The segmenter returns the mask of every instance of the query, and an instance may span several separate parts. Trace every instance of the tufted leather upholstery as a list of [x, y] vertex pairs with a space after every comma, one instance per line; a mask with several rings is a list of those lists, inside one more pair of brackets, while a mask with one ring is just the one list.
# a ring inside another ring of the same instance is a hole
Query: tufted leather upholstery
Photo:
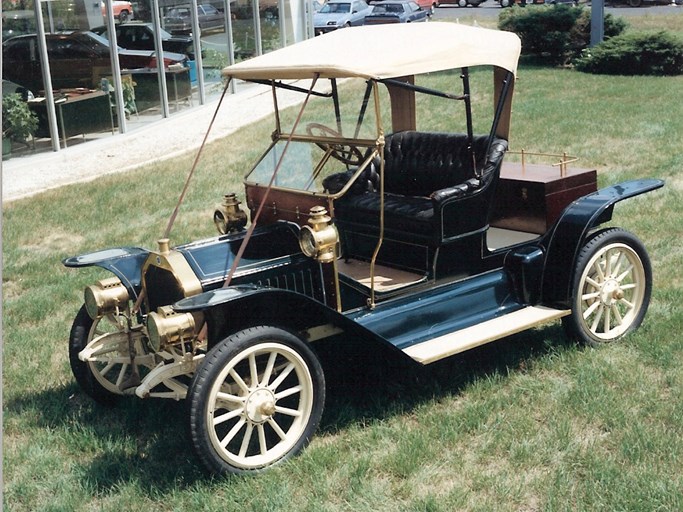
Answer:
[[[474, 163], [467, 147], [467, 136], [462, 134], [431, 133], [406, 131], [387, 136], [385, 148], [385, 229], [389, 235], [399, 238], [421, 238], [438, 243], [447, 238], [482, 228], [486, 225], [490, 198], [507, 146], [504, 139], [495, 139], [487, 156], [488, 136], [477, 136], [473, 138]], [[346, 222], [361, 228], [365, 225], [370, 230], [377, 228], [380, 208], [376, 170], [380, 167], [377, 161], [364, 173], [347, 194], [335, 203], [336, 217], [342, 224]]]

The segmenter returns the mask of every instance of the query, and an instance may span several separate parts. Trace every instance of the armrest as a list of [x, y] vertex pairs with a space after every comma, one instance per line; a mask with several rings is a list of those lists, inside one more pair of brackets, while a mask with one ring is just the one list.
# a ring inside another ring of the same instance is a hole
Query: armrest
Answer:
[[432, 200], [435, 207], [439, 206], [448, 200], [455, 198], [462, 197], [467, 194], [471, 187], [467, 182], [460, 184], [433, 192], [430, 196]]

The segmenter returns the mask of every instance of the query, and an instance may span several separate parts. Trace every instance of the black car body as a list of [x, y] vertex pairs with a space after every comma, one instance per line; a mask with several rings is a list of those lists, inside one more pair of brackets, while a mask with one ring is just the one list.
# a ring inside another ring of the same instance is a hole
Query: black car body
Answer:
[[[212, 216], [220, 236], [172, 247], [167, 236], [172, 230], [172, 217], [156, 249], [119, 247], [65, 259], [68, 267], [98, 266], [114, 274], [86, 288], [83, 306], [73, 322], [69, 348], [73, 374], [85, 392], [102, 403], [123, 395], [187, 400], [189, 437], [199, 459], [212, 473], [248, 473], [270, 467], [297, 453], [307, 444], [321, 419], [325, 398], [324, 360], [343, 365], [352, 378], [357, 359], [397, 358], [408, 364], [425, 365], [559, 318], [571, 336], [589, 344], [610, 343], [640, 326], [650, 300], [652, 272], [645, 247], [635, 236], [617, 227], [608, 227], [616, 203], [663, 186], [661, 180], [649, 179], [618, 183], [597, 191], [595, 172], [574, 173], [561, 161], [562, 172], [548, 166], [556, 185], [573, 184], [576, 177], [580, 186], [546, 195], [531, 178], [532, 169], [503, 179], [510, 131], [511, 102], [521, 45], [516, 34], [447, 23], [381, 25], [336, 31], [225, 68], [223, 77], [269, 84], [274, 98], [274, 131], [264, 143], [264, 152], [244, 178], [245, 212], [235, 194], [228, 194]], [[281, 90], [302, 94], [300, 109], [278, 109], [277, 96]], [[474, 112], [485, 115], [484, 123], [475, 122]]]
[[[142, 22], [132, 22], [116, 24], [117, 43], [120, 47], [131, 50], [154, 50], [154, 28], [152, 23]], [[194, 60], [194, 43], [192, 37], [185, 35], [173, 35], [162, 28], [160, 32], [163, 50], [168, 52], [187, 55], [190, 60]], [[101, 26], [92, 29], [93, 32], [107, 38], [108, 31], [106, 26]]]
[[[45, 35], [53, 88], [99, 88], [101, 79], [111, 75], [111, 63], [108, 40], [91, 32], [66, 32]], [[34, 33], [9, 39], [3, 45], [3, 73], [4, 77], [34, 91], [44, 91], [37, 37]], [[157, 60], [154, 52], [145, 50], [128, 50], [119, 48], [118, 53], [121, 69], [157, 68]], [[187, 56], [179, 54], [167, 53], [164, 56], [164, 66], [186, 62]]]

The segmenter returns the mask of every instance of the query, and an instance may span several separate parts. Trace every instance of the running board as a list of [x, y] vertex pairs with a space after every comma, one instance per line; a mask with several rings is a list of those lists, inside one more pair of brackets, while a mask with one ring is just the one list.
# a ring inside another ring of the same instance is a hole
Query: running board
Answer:
[[522, 331], [541, 324], [555, 320], [570, 314], [572, 310], [561, 310], [538, 306], [531, 306], [461, 330], [451, 333], [405, 348], [403, 352], [419, 363], [425, 365]]

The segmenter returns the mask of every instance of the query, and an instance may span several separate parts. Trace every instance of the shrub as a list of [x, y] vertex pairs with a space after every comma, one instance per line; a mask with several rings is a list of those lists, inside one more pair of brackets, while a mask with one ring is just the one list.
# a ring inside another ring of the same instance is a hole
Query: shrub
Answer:
[[[540, 57], [554, 64], [565, 64], [580, 54], [590, 44], [590, 11], [563, 4], [550, 7], [545, 6], [521, 8], [514, 7], [502, 12], [499, 18], [498, 27], [502, 30], [515, 32], [520, 38], [522, 42], [522, 54]], [[610, 37], [620, 34], [627, 26], [625, 21], [607, 14], [605, 18], [605, 36]]]
[[683, 40], [671, 32], [663, 31], [637, 32], [627, 33], [610, 39], [583, 52], [582, 56], [575, 61], [576, 68], [580, 71], [595, 73], [619, 75], [674, 75], [683, 74]]
[[13, 93], [2, 96], [2, 136], [16, 142], [20, 142], [24, 143], [30, 136], [34, 134], [38, 126], [38, 118], [28, 107], [19, 94]]

